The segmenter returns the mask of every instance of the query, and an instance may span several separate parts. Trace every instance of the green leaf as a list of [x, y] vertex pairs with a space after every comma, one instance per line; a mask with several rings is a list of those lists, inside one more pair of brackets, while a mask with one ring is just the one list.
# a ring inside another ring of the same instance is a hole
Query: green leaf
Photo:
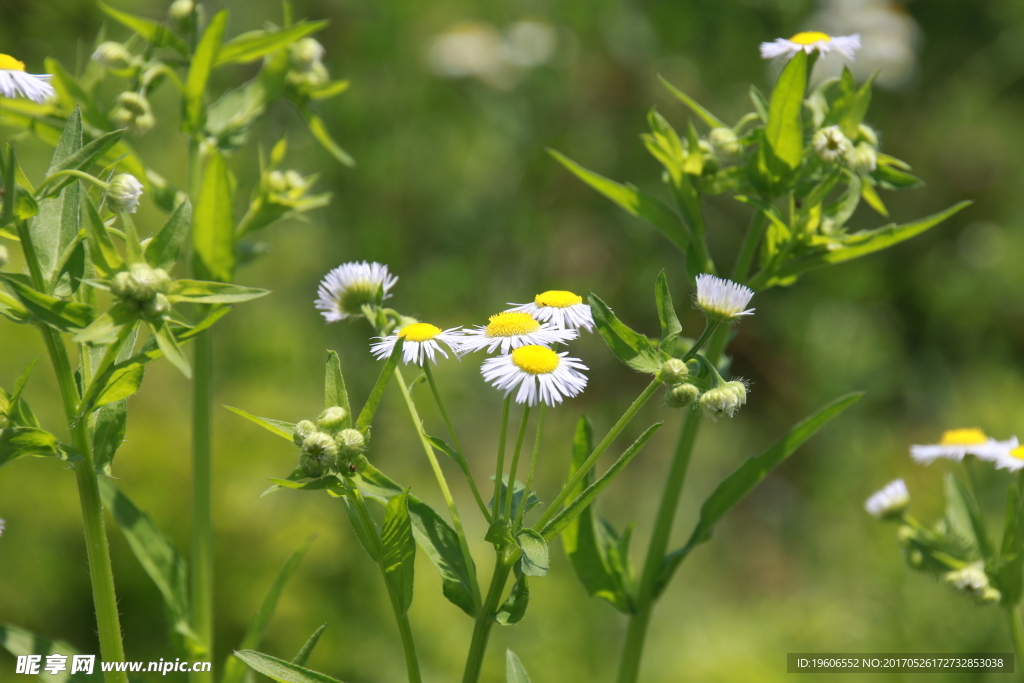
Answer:
[[878, 154], [877, 168], [871, 175], [882, 188], [890, 190], [916, 188], [924, 184], [921, 179], [907, 172], [909, 168], [898, 159], [884, 154]]
[[356, 421], [355, 428], [360, 431], [365, 431], [370, 425], [381, 400], [385, 389], [396, 369], [403, 352], [404, 338], [399, 337], [390, 356], [380, 374], [367, 400]]
[[937, 214], [909, 223], [901, 225], [894, 224], [875, 230], [855, 233], [845, 238], [840, 248], [795, 260], [783, 266], [777, 274], [775, 279], [784, 279], [816, 268], [852, 260], [888, 248], [913, 237], [939, 224], [970, 205], [971, 201], [963, 201]]
[[336, 679], [326, 675], [274, 657], [251, 650], [243, 650], [234, 652], [235, 657], [239, 658], [254, 670], [271, 678], [280, 683], [342, 683]]
[[863, 121], [871, 101], [873, 84], [877, 74], [873, 75], [857, 90], [854, 78], [848, 67], [845, 66], [840, 83], [842, 94], [832, 105], [826, 122], [838, 124], [845, 135], [854, 140], [858, 135], [858, 127]]
[[81, 204], [90, 257], [99, 274], [103, 277], [111, 277], [118, 271], [124, 268], [124, 261], [111, 240], [106, 226], [100, 216], [91, 198], [86, 194]]
[[98, 0], [99, 8], [111, 18], [134, 31], [156, 47], [171, 47], [185, 57], [188, 53], [185, 44], [164, 24], [116, 10]]
[[98, 392], [90, 408], [95, 408], [127, 398], [137, 392], [141, 384], [144, 373], [144, 365], [130, 365], [113, 372], [105, 384]]
[[660, 355], [647, 337], [636, 332], [621, 322], [601, 299], [591, 291], [588, 300], [597, 329], [612, 352], [619, 360], [635, 370], [650, 374], [656, 373], [660, 368], [662, 363]]
[[648, 221], [681, 251], [686, 252], [689, 246], [690, 236], [678, 215], [658, 199], [643, 192], [634, 186], [619, 184], [584, 168], [555, 150], [547, 149], [548, 153], [579, 178], [632, 215]]
[[99, 473], [107, 473], [108, 468], [125, 437], [127, 421], [127, 400], [122, 400], [104, 405], [95, 412], [95, 424], [93, 432], [93, 458], [95, 470]]
[[301, 22], [287, 27], [268, 30], [255, 30], [237, 36], [222, 45], [218, 51], [214, 67], [230, 64], [252, 62], [278, 50], [285, 48], [304, 37], [321, 30], [328, 24], [325, 20], [314, 22]]
[[0, 290], [0, 314], [14, 322], [20, 324], [28, 322], [31, 318], [31, 313], [14, 297]]
[[158, 268], [169, 271], [177, 261], [182, 243], [187, 235], [191, 222], [191, 205], [187, 197], [176, 208], [162, 228], [153, 237], [145, 247], [144, 254], [147, 263], [154, 268]]
[[675, 311], [671, 295], [668, 287], [666, 274], [663, 270], [659, 275], [656, 285], [656, 301], [661, 328], [662, 340], [661, 348], [673, 348], [676, 340], [683, 330]]
[[275, 434], [291, 442], [294, 436], [294, 424], [268, 418], [257, 417], [237, 408], [229, 406], [224, 406], [228, 410], [261, 426]]
[[675, 87], [663, 77], [659, 75], [659, 80], [668, 90], [672, 94], [685, 104], [688, 107], [710, 127], [715, 128], [721, 127], [728, 128], [726, 124], [712, 114], [705, 108], [687, 95]]
[[239, 303], [252, 300], [269, 294], [269, 290], [241, 286], [223, 282], [214, 282], [182, 279], [173, 282], [168, 293], [168, 298], [172, 303], [180, 301], [203, 304], [226, 304]]
[[463, 455], [450, 446], [447, 442], [442, 439], [428, 435], [424, 433], [424, 435], [433, 448], [450, 458], [463, 472], [467, 472], [469, 468], [468, 464]]
[[808, 64], [809, 56], [804, 52], [799, 52], [785, 66], [772, 92], [768, 112], [768, 119], [765, 129], [765, 140], [771, 153], [769, 157], [769, 168], [776, 174], [780, 169], [773, 161], [781, 162], [790, 171], [795, 170], [800, 164], [803, 154], [803, 129], [802, 116], [803, 104], [808, 82]]
[[984, 519], [977, 502], [965, 484], [951, 473], [947, 473], [945, 479], [946, 509], [945, 519], [950, 532], [967, 552], [970, 560], [981, 558], [988, 562], [993, 560], [994, 552], [985, 527]]
[[36, 291], [22, 280], [10, 273], [0, 273], [0, 279], [10, 287], [24, 305], [36, 318], [62, 332], [76, 334], [90, 325], [93, 319], [93, 310], [90, 306], [80, 303], [64, 301]]
[[206, 166], [194, 217], [193, 234], [197, 271], [202, 279], [226, 282], [232, 281], [236, 261], [231, 181], [224, 157], [217, 151], [212, 151]]
[[519, 575], [508, 597], [493, 616], [496, 622], [505, 626], [517, 623], [524, 617], [529, 601], [530, 596], [527, 575]]
[[[285, 586], [298, 568], [315, 537], [310, 536], [300, 544], [285, 563], [263, 601], [258, 611], [251, 620], [239, 647], [242, 650], [251, 650], [259, 646]], [[240, 683], [244, 680], [246, 671], [240, 660], [228, 656], [220, 683]]]
[[1014, 606], [1018, 604], [1024, 591], [1024, 513], [1017, 484], [1012, 482], [1008, 492], [1003, 540], [996, 572], [997, 586], [1001, 593], [1003, 605]]
[[87, 327], [76, 334], [72, 339], [75, 343], [104, 344], [112, 343], [125, 325], [136, 324], [137, 320], [137, 314], [129, 310], [125, 304], [117, 302], [108, 311], [100, 315]]
[[[50, 287], [46, 294], [51, 293], [59, 258], [78, 235], [78, 212], [79, 190], [77, 183], [56, 196], [42, 200], [39, 205], [39, 215], [27, 225], [39, 266]], [[60, 139], [55, 148], [47, 175], [61, 169], [62, 165], [82, 149], [82, 123], [80, 110], [76, 107], [68, 118]]]
[[184, 374], [187, 378], [191, 378], [191, 368], [189, 362], [182, 352], [174, 335], [163, 319], [149, 319], [147, 323], [157, 343], [160, 350], [170, 363]]
[[41, 429], [30, 427], [11, 427], [0, 429], [0, 467], [19, 458], [27, 456], [50, 456], [63, 457], [64, 453], [54, 435]]
[[184, 126], [187, 132], [199, 132], [203, 123], [203, 101], [209, 76], [221, 47], [229, 13], [224, 9], [217, 13], [211, 20], [193, 53], [187, 78], [185, 82], [184, 101]]
[[541, 577], [546, 575], [550, 564], [549, 550], [547, 542], [540, 533], [532, 529], [523, 529], [517, 536], [517, 543], [523, 554], [519, 560], [522, 573], [528, 576], [534, 576]]
[[[511, 509], [510, 519], [516, 519], [519, 515], [519, 508], [523, 503], [523, 499], [526, 494], [525, 485], [517, 479], [513, 482]], [[491, 509], [504, 510], [506, 497], [508, 494], [508, 474], [503, 474], [499, 492], [499, 502], [496, 509], [492, 498], [488, 504]], [[540, 505], [540, 501], [532, 489], [526, 498], [524, 515], [538, 505]], [[492, 474], [491, 481], [495, 480]]]
[[[345, 507], [351, 526], [357, 538], [364, 550], [376, 564], [380, 565], [381, 561], [380, 538], [376, 523], [371, 519], [364, 519], [359, 510], [357, 503], [347, 497], [343, 497], [342, 502]], [[274, 483], [291, 488], [285, 481], [278, 480]]]
[[[64, 655], [69, 657], [80, 654], [78, 650], [65, 642], [58, 640], [51, 640], [14, 625], [3, 623], [0, 627], [0, 646], [14, 656], [40, 655], [42, 659], [40, 668], [43, 672], [47, 655]], [[68, 668], [55, 674], [41, 673], [40, 677], [53, 683], [99, 683], [103, 680], [99, 665], [95, 666], [92, 674], [86, 674], [82, 672], [70, 673], [70, 659]]]
[[407, 612], [412, 603], [415, 556], [415, 546], [409, 509], [409, 497], [407, 492], [394, 497], [388, 502], [381, 532], [382, 548], [383, 553], [381, 565], [390, 590], [395, 597], [397, 609], [403, 614]]
[[511, 649], [506, 649], [506, 683], [531, 683], [530, 678], [518, 657]]
[[326, 622], [319, 627], [314, 632], [291, 661], [291, 663], [304, 667], [327, 626]]
[[699, 520], [686, 545], [664, 558], [656, 587], [656, 594], [660, 594], [670, 580], [675, 571], [692, 549], [710, 539], [716, 525], [725, 514], [749, 493], [777, 466], [792, 454], [814, 434], [863, 396], [863, 392], [844, 395], [825, 405], [796, 425], [761, 454], [749, 459], [720, 484], [702, 506]]
[[457, 535], [453, 528], [429, 506], [413, 497], [409, 497], [408, 507], [414, 535], [417, 542], [441, 575], [443, 595], [471, 617], [475, 617], [479, 609], [479, 591], [476, 585], [476, 571], [471, 559], [464, 555]]
[[307, 120], [310, 132], [326, 151], [328, 151], [337, 161], [346, 166], [351, 167], [355, 166], [355, 162], [350, 155], [343, 150], [334, 140], [327, 129], [322, 119], [308, 110], [304, 110], [304, 114]]
[[889, 213], [883, 202], [874, 188], [871, 182], [863, 180], [861, 190], [861, 196], [875, 211], [884, 217], [888, 217]]
[[[106, 133], [84, 145], [58, 163], [52, 163], [47, 175], [61, 171], [68, 170], [86, 171], [101, 160], [119, 141], [122, 135], [122, 131], [118, 130]], [[52, 197], [57, 195], [59, 191], [71, 184], [77, 182], [78, 178], [71, 176], [64, 176], [55, 181], [46, 188], [45, 197]]]
[[351, 428], [352, 420], [352, 414], [349, 400], [338, 354], [334, 350], [329, 350], [327, 359], [325, 377], [325, 409], [337, 406], [345, 409], [346, 417], [343, 423], [343, 428]]

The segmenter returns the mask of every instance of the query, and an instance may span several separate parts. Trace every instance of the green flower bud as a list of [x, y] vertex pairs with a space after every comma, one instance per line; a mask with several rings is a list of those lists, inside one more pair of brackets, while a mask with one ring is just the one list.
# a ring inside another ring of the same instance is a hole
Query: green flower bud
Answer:
[[0, 245], [0, 268], [3, 268], [9, 261], [9, 253], [4, 245]]
[[317, 64], [320, 64], [325, 52], [324, 47], [316, 40], [310, 37], [306, 37], [296, 42], [290, 46], [291, 59], [293, 67], [300, 72], [307, 73], [314, 69]]
[[924, 555], [921, 550], [915, 548], [908, 551], [906, 559], [908, 564], [912, 569], [919, 570], [924, 570], [926, 567], [926, 563]]
[[141, 135], [149, 131], [155, 125], [156, 121], [152, 113], [150, 105], [144, 95], [134, 92], [122, 92], [117, 98], [115, 107], [111, 114], [112, 120], [119, 126], [125, 128], [132, 134]]
[[362, 433], [358, 430], [349, 428], [341, 430], [335, 437], [335, 442], [338, 448], [338, 469], [343, 473], [352, 472], [352, 466], [358, 462], [366, 448], [366, 440]]
[[302, 420], [295, 425], [293, 436], [293, 440], [297, 446], [302, 446], [306, 438], [318, 430], [316, 426], [311, 420]]
[[844, 135], [839, 127], [834, 125], [820, 129], [812, 136], [811, 143], [815, 152], [820, 159], [828, 163], [833, 163], [841, 159], [852, 147], [850, 140]]
[[315, 478], [323, 476], [334, 466], [338, 452], [338, 448], [334, 440], [330, 435], [317, 431], [307, 436], [302, 445], [303, 452], [300, 461], [300, 465], [308, 476]]
[[732, 129], [724, 127], [718, 127], [711, 130], [708, 136], [708, 141], [715, 152], [724, 157], [733, 157], [741, 155], [743, 151], [743, 144], [739, 141], [738, 137]]
[[844, 155], [844, 159], [851, 170], [860, 175], [865, 175], [873, 172], [877, 166], [877, 152], [873, 146], [865, 142], [861, 142]]
[[110, 285], [112, 293], [119, 298], [125, 298], [129, 296], [129, 290], [133, 282], [130, 273], [126, 271], [121, 271], [116, 274]]
[[341, 429], [347, 417], [347, 412], [343, 407], [335, 406], [326, 409], [320, 415], [317, 420], [317, 426], [321, 429], [332, 433]]
[[732, 417], [739, 407], [745, 404], [747, 391], [744, 383], [739, 381], [730, 381], [718, 387], [711, 389], [700, 396], [699, 402], [701, 408], [710, 419], [715, 420], [723, 416]]
[[124, 45], [120, 43], [111, 41], [107, 41], [98, 46], [91, 57], [93, 61], [105, 68], [110, 69], [122, 69], [130, 65], [134, 58]]
[[123, 173], [112, 178], [107, 191], [107, 197], [112, 209], [116, 211], [126, 211], [130, 213], [135, 213], [139, 205], [139, 200], [145, 188], [134, 175]]
[[195, 6], [193, 0], [175, 0], [170, 6], [168, 13], [169, 18], [176, 23], [183, 23], [189, 20], [192, 16]]
[[166, 294], [170, 287], [171, 280], [168, 274], [163, 269], [155, 269], [145, 263], [135, 263], [130, 266], [128, 272], [130, 276], [128, 283], [127, 295], [134, 300], [144, 303], [152, 299], [158, 294]]
[[330, 76], [325, 66], [320, 62], [314, 62], [307, 71], [294, 70], [290, 71], [287, 76], [289, 83], [299, 89], [315, 88], [326, 85], [330, 82]]
[[151, 318], [161, 318], [171, 312], [172, 307], [166, 295], [158, 292], [155, 296], [147, 300], [143, 306], [143, 311], [145, 315]]
[[671, 358], [663, 363], [659, 373], [659, 378], [665, 385], [675, 385], [684, 381], [689, 374], [689, 370], [685, 362], [679, 359]]
[[668, 406], [674, 408], [684, 408], [689, 406], [700, 397], [700, 391], [696, 386], [686, 383], [681, 383], [672, 387], [665, 395], [665, 401]]
[[870, 127], [864, 124], [859, 124], [858, 131], [860, 139], [866, 142], [877, 149], [878, 146], [878, 137], [876, 131]]

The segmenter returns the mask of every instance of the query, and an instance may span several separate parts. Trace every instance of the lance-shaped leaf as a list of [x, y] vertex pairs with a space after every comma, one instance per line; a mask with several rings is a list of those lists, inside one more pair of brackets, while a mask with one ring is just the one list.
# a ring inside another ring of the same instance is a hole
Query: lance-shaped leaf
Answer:
[[[772, 92], [768, 112], [768, 119], [765, 129], [765, 138], [770, 153], [768, 157], [769, 168], [774, 174], [779, 175], [795, 170], [800, 164], [803, 154], [803, 134], [802, 111], [807, 86], [809, 56], [801, 51], [786, 64]], [[779, 167], [779, 161], [785, 168]]]
[[53, 434], [37, 428], [19, 426], [0, 429], [0, 467], [19, 458], [27, 456], [47, 456], [64, 457], [64, 451]]
[[955, 536], [959, 545], [963, 547], [971, 560], [980, 558], [988, 562], [992, 561], [994, 552], [986, 528], [985, 521], [978, 503], [966, 485], [959, 478], [948, 472], [945, 479], [946, 509], [945, 520], [951, 535]]
[[415, 556], [415, 545], [409, 508], [409, 497], [407, 492], [394, 497], [388, 502], [381, 532], [382, 552], [382, 560], [381, 565], [390, 591], [395, 598], [397, 609], [403, 613], [407, 612], [412, 603]]
[[[77, 649], [63, 641], [49, 639], [12, 624], [1, 624], [0, 629], [0, 646], [16, 657], [34, 655], [41, 656], [40, 668], [44, 673], [47, 656], [54, 655], [69, 657], [80, 654]], [[69, 665], [66, 669], [55, 674], [43, 673], [39, 675], [52, 683], [100, 683], [103, 679], [99, 667], [95, 667], [92, 675], [79, 671], [71, 675]]]
[[319, 641], [327, 626], [326, 621], [310, 636], [296, 655], [290, 662], [300, 666], [305, 666], [315, 647]]
[[777, 466], [792, 454], [815, 433], [861, 398], [863, 393], [846, 394], [827, 404], [792, 428], [781, 438], [760, 454], [748, 460], [722, 482], [702, 506], [699, 520], [686, 545], [664, 558], [656, 586], [656, 595], [661, 593], [667, 585], [675, 571], [692, 549], [710, 539], [716, 525], [725, 514], [749, 493]]
[[252, 415], [241, 409], [229, 406], [223, 406], [230, 411], [263, 427], [269, 431], [289, 441], [293, 440], [295, 424], [273, 419], [260, 417]]
[[508, 597], [493, 616], [496, 622], [505, 626], [517, 623], [524, 617], [529, 603], [530, 595], [527, 575], [519, 574]]
[[659, 348], [668, 349], [674, 348], [676, 340], [683, 330], [677, 316], [669, 289], [666, 274], [663, 270], [659, 275], [656, 285], [656, 301], [662, 335], [662, 341]]
[[20, 277], [10, 273], [0, 273], [0, 279], [10, 287], [26, 309], [41, 321], [62, 332], [76, 334], [90, 325], [93, 320], [93, 309], [88, 305], [66, 301], [38, 292]]
[[324, 122], [319, 116], [304, 108], [303, 112], [308, 124], [310, 132], [326, 151], [332, 155], [336, 160], [346, 166], [351, 167], [355, 166], [355, 162], [349, 154], [337, 144], [329, 132]]
[[321, 30], [328, 24], [325, 20], [312, 22], [304, 21], [286, 27], [268, 30], [256, 30], [241, 34], [223, 44], [218, 51], [214, 66], [217, 67], [229, 64], [252, 62], [278, 50], [285, 48], [304, 37]]
[[116, 10], [102, 2], [98, 2], [100, 9], [111, 18], [137, 33], [154, 46], [159, 47], [167, 46], [173, 48], [183, 56], [187, 56], [188, 52], [184, 43], [164, 24]]
[[1003, 605], [1014, 606], [1018, 604], [1024, 591], [1024, 509], [1017, 484], [1012, 482], [1008, 493], [1003, 540], [995, 573], [997, 580], [997, 588], [1001, 591]]
[[114, 273], [124, 268], [124, 261], [111, 240], [106, 227], [97, 210], [91, 198], [86, 193], [81, 204], [83, 222], [87, 235], [87, 240], [90, 257], [100, 276], [107, 277], [112, 277]]
[[293, 663], [251, 650], [235, 651], [234, 656], [240, 659], [254, 670], [280, 683], [342, 683], [336, 679]]
[[[79, 188], [77, 184], [54, 196], [43, 200], [39, 203], [39, 215], [27, 225], [38, 264], [49, 287], [47, 294], [51, 293], [59, 258], [78, 235]], [[48, 174], [61, 169], [62, 165], [75, 156], [82, 148], [82, 124], [80, 110], [76, 107], [69, 117], [52, 156]]]
[[165, 320], [159, 318], [146, 320], [152, 334], [155, 339], [160, 350], [170, 363], [184, 374], [187, 378], [191, 378], [191, 368], [187, 359], [184, 355], [173, 332], [169, 328]]
[[203, 101], [209, 76], [221, 48], [228, 17], [227, 9], [223, 9], [213, 17], [199, 41], [193, 53], [187, 78], [185, 82], [184, 101], [184, 124], [187, 131], [198, 132], [203, 124]]
[[347, 428], [351, 427], [352, 421], [351, 408], [338, 354], [334, 351], [328, 351], [328, 358], [325, 373], [325, 408], [340, 407], [344, 409], [346, 414], [342, 427]]
[[687, 252], [690, 236], [678, 215], [658, 199], [629, 184], [622, 185], [586, 169], [555, 150], [547, 149], [548, 153], [579, 178], [632, 215], [644, 219], [655, 227], [681, 251]]
[[108, 311], [100, 315], [87, 327], [79, 332], [73, 338], [73, 342], [81, 344], [107, 344], [113, 342], [126, 325], [133, 325], [137, 323], [138, 315], [127, 308], [125, 304], [117, 302]]
[[170, 303], [185, 302], [203, 304], [228, 304], [239, 303], [252, 300], [270, 294], [269, 290], [241, 286], [223, 282], [213, 282], [182, 279], [174, 281], [171, 286], [167, 296]]
[[149, 241], [144, 250], [145, 260], [150, 266], [168, 271], [172, 268], [179, 256], [181, 246], [188, 233], [191, 222], [191, 204], [186, 197], [176, 208], [160, 231]]
[[399, 337], [390, 356], [380, 374], [364, 406], [359, 415], [354, 428], [362, 432], [369, 427], [382, 398], [385, 389], [392, 376], [403, 353], [404, 338]]
[[[294, 574], [315, 537], [311, 536], [299, 545], [286, 562], [273, 583], [258, 611], [251, 620], [239, 647], [242, 650], [251, 650], [259, 646], [271, 618], [286, 584]], [[221, 683], [242, 683], [245, 677], [246, 670], [241, 660], [229, 656], [226, 661]]]
[[224, 158], [220, 152], [212, 151], [206, 165], [203, 181], [195, 211], [192, 239], [195, 251], [197, 271], [202, 279], [229, 282], [233, 279], [236, 258], [235, 251], [233, 205], [229, 171]]
[[21, 324], [28, 322], [31, 318], [31, 314], [25, 306], [20, 303], [17, 299], [0, 289], [0, 314], [7, 318], [13, 322]]
[[506, 683], [531, 683], [531, 680], [525, 668], [516, 654], [510, 649], [506, 649]]
[[709, 111], [683, 92], [675, 87], [663, 77], [659, 76], [659, 80], [669, 91], [672, 94], [680, 100], [704, 121], [711, 128], [723, 127], [728, 128], [726, 124], [715, 116]]
[[[122, 135], [122, 131], [118, 130], [106, 133], [84, 145], [58, 163], [51, 165], [48, 175], [67, 170], [85, 171], [101, 161], [104, 157], [118, 142]], [[45, 197], [54, 197], [64, 188], [78, 180], [75, 176], [61, 176], [47, 185]]]
[[613, 354], [621, 361], [630, 367], [641, 372], [652, 374], [659, 370], [662, 362], [660, 355], [647, 337], [633, 330], [620, 321], [606, 304], [595, 294], [591, 292], [588, 299], [596, 327]]

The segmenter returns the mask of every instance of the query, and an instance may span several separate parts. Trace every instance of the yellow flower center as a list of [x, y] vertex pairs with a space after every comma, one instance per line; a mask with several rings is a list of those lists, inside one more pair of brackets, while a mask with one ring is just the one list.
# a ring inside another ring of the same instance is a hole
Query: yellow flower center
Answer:
[[980, 429], [974, 428], [968, 428], [966, 429], [958, 429], [948, 430], [944, 432], [940, 440], [940, 445], [973, 445], [986, 443], [989, 439]]
[[17, 60], [10, 56], [5, 54], [0, 54], [0, 70], [19, 71], [25, 71], [25, 65], [22, 61]]
[[485, 331], [487, 337], [507, 337], [520, 335], [536, 331], [541, 326], [533, 317], [526, 313], [518, 312], [507, 312], [491, 316]]
[[412, 342], [424, 342], [432, 339], [442, 332], [440, 328], [427, 323], [414, 323], [404, 327], [399, 331], [398, 336]]
[[536, 295], [535, 300], [535, 305], [543, 307], [550, 307], [565, 308], [582, 303], [582, 297], [571, 292], [558, 290], [552, 290]]
[[534, 375], [551, 373], [558, 367], [560, 359], [556, 353], [547, 347], [536, 345], [530, 345], [517, 348], [512, 353], [512, 360], [515, 365], [524, 371]]
[[830, 41], [831, 37], [827, 34], [815, 31], [811, 31], [807, 32], [801, 32], [793, 36], [790, 40], [792, 42], [801, 45], [809, 45], [823, 41]]
[[1024, 446], [1018, 447], [1010, 451], [1010, 455], [1016, 458], [1024, 460]]

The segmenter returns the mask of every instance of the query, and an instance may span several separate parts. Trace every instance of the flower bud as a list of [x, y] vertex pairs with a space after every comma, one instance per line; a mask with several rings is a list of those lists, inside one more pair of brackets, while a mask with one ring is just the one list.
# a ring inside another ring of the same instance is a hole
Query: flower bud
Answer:
[[865, 175], [873, 172], [877, 166], [877, 152], [873, 146], [865, 142], [861, 142], [844, 155], [844, 159], [852, 171], [860, 175]]
[[718, 127], [711, 130], [708, 136], [708, 141], [715, 152], [724, 157], [732, 157], [739, 156], [743, 151], [743, 145], [739, 140], [737, 135], [732, 129], [725, 127]]
[[675, 385], [684, 381], [689, 374], [689, 370], [685, 362], [676, 358], [671, 358], [663, 363], [659, 373], [659, 377], [662, 382], [667, 385]]
[[852, 149], [852, 142], [844, 135], [839, 127], [833, 125], [818, 130], [812, 137], [811, 144], [818, 157], [823, 161], [830, 163], [836, 162]]
[[132, 55], [122, 43], [110, 41], [99, 44], [94, 52], [91, 59], [101, 66], [108, 69], [121, 69], [127, 67], [133, 59]]
[[982, 602], [997, 601], [1001, 598], [1000, 592], [991, 586], [988, 578], [982, 567], [977, 564], [973, 564], [961, 569], [949, 572], [943, 576], [944, 581], [954, 589]]
[[302, 446], [306, 438], [313, 434], [317, 429], [316, 425], [311, 420], [302, 420], [295, 425], [293, 435], [293, 440], [297, 446]]
[[117, 98], [115, 107], [111, 114], [112, 120], [121, 127], [125, 128], [132, 134], [141, 135], [149, 131], [155, 125], [156, 121], [152, 113], [150, 105], [144, 95], [134, 92], [122, 92]]
[[132, 279], [130, 273], [126, 271], [121, 271], [116, 274], [110, 285], [112, 293], [119, 298], [124, 298], [129, 296], [129, 289], [132, 283]]
[[332, 433], [341, 429], [347, 417], [347, 412], [343, 407], [335, 406], [326, 409], [320, 415], [317, 420], [317, 426], [321, 429]]
[[355, 429], [342, 429], [335, 438], [339, 454], [346, 459], [350, 459], [361, 454], [365, 449], [365, 438], [361, 432]]
[[905, 482], [900, 478], [891, 482], [868, 498], [864, 506], [867, 512], [878, 519], [887, 520], [897, 520], [901, 519], [910, 502], [910, 497]]
[[195, 7], [193, 0], [175, 0], [169, 7], [168, 15], [171, 20], [177, 23], [184, 23], [190, 19]]
[[169, 275], [162, 269], [155, 269], [145, 263], [135, 263], [130, 266], [128, 271], [130, 276], [127, 289], [127, 296], [140, 302], [147, 302], [158, 294], [166, 294], [170, 287], [171, 281]]
[[320, 63], [325, 53], [324, 47], [316, 40], [310, 37], [306, 37], [296, 42], [290, 46], [291, 59], [293, 67], [298, 71], [305, 73], [314, 69], [315, 65]]
[[716, 420], [724, 415], [730, 417], [746, 402], [746, 387], [744, 383], [739, 381], [729, 381], [718, 387], [711, 389], [700, 396], [699, 403], [701, 408], [710, 419]]
[[689, 406], [700, 397], [700, 391], [696, 386], [686, 383], [681, 383], [672, 387], [665, 395], [665, 401], [668, 406], [674, 408], [684, 408]]
[[860, 124], [858, 127], [858, 132], [860, 139], [877, 148], [878, 146], [878, 139], [877, 132], [872, 128], [864, 124]]
[[122, 210], [131, 213], [135, 213], [139, 205], [139, 200], [145, 188], [134, 175], [123, 173], [112, 178], [107, 191], [107, 196], [113, 210], [118, 211]]
[[9, 261], [9, 253], [4, 245], [0, 245], [0, 268], [3, 268]]
[[300, 459], [300, 465], [308, 476], [315, 478], [321, 477], [333, 467], [338, 453], [338, 449], [333, 438], [330, 435], [317, 431], [306, 437], [302, 445], [303, 454]]
[[160, 318], [170, 313], [172, 307], [166, 295], [158, 292], [156, 295], [146, 301], [143, 306], [143, 311], [145, 315], [151, 318]]

